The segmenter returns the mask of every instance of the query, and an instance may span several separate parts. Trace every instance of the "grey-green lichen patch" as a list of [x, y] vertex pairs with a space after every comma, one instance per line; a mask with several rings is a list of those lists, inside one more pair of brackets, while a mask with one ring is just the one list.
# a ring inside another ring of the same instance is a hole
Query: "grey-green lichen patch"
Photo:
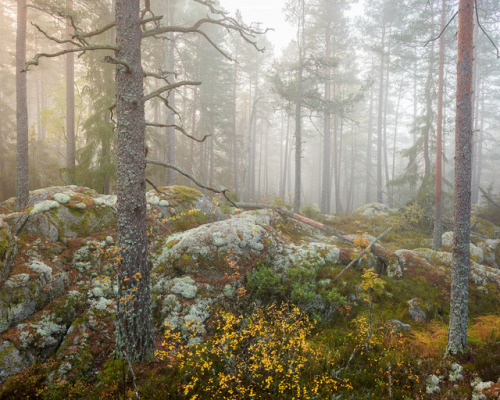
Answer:
[[46, 306], [49, 302], [62, 295], [66, 286], [68, 285], [68, 275], [64, 272], [54, 273], [53, 269], [42, 262], [38, 260], [30, 260], [27, 264], [27, 268], [34, 272], [33, 276], [26, 273], [17, 274], [12, 276], [5, 282], [0, 294], [0, 332], [3, 332], [12, 326], [27, 319], [37, 311]]
[[65, 204], [69, 202], [71, 199], [72, 198], [68, 195], [64, 193], [57, 193], [53, 196], [53, 200], [54, 200], [61, 204]]
[[20, 372], [25, 369], [34, 362], [35, 356], [31, 353], [22, 352], [16, 347], [14, 343], [8, 340], [0, 341], [0, 383], [4, 381], [8, 378]]
[[57, 201], [51, 200], [45, 200], [38, 203], [36, 204], [30, 212], [30, 215], [34, 215], [51, 210], [57, 208], [61, 205]]
[[187, 299], [192, 299], [196, 296], [198, 289], [194, 280], [189, 276], [179, 278], [173, 278], [173, 285], [171, 289], [172, 293], [179, 295]]
[[353, 214], [357, 214], [369, 217], [376, 216], [384, 216], [388, 215], [388, 210], [387, 206], [381, 203], [368, 203], [355, 210]]

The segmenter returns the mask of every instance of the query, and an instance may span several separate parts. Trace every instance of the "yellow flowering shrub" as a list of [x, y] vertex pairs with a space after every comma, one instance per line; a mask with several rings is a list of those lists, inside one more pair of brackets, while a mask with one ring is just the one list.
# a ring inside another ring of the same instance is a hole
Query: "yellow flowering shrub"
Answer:
[[[256, 309], [252, 316], [247, 319], [229, 312], [221, 313], [213, 338], [190, 349], [179, 344], [180, 336], [167, 327], [162, 349], [156, 354], [170, 363], [177, 362], [183, 372], [184, 383], [181, 390], [187, 399], [319, 399], [328, 398], [340, 388], [348, 389], [350, 385], [346, 382], [340, 383], [332, 377], [333, 366], [331, 361], [325, 362], [326, 355], [315, 351], [308, 339], [316, 323], [296, 306], [285, 304], [278, 307], [274, 305]], [[317, 365], [324, 365], [323, 370], [318, 370]]]

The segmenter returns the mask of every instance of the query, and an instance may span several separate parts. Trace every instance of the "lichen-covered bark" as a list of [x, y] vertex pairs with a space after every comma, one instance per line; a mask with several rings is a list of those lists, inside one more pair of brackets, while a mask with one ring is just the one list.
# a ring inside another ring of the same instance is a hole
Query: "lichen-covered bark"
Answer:
[[152, 355], [154, 348], [150, 295], [150, 274], [148, 260], [148, 250], [146, 216], [145, 177], [145, 148], [144, 139], [145, 123], [143, 93], [143, 72], [141, 64], [140, 0], [116, 0], [116, 41], [119, 49], [116, 53], [117, 59], [127, 62], [129, 70], [122, 65], [117, 65], [116, 74], [118, 149], [117, 155], [118, 243], [122, 260], [118, 275], [119, 285], [116, 337], [117, 352], [131, 360], [143, 360]]
[[470, 216], [471, 198], [472, 108], [473, 35], [474, 0], [459, 0], [457, 84], [455, 158], [454, 233], [454, 242], [451, 281], [449, 333], [447, 349], [447, 353], [456, 354], [464, 352], [467, 346], [468, 300], [469, 270]]
[[20, 210], [26, 206], [29, 200], [29, 185], [28, 178], [29, 174], [28, 143], [28, 121], [27, 98], [27, 80], [26, 73], [21, 71], [25, 68], [26, 58], [26, 38], [27, 8], [25, 0], [17, 0], [17, 25], [16, 48], [16, 110], [17, 132], [17, 169], [16, 192], [16, 210]]

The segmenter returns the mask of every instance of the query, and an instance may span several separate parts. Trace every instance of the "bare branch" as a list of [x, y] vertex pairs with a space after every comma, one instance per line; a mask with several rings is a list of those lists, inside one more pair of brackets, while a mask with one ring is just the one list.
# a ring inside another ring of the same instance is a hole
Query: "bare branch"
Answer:
[[165, 194], [166, 196], [166, 193], [162, 191], [151, 181], [147, 178], [145, 179], [147, 183], [151, 185], [157, 193], [161, 194]]
[[497, 58], [500, 58], [500, 54], [499, 49], [492, 39], [482, 26], [479, 18], [478, 9], [477, 0], [475, 0], [476, 13], [476, 17], [478, 25], [482, 31], [484, 33], [491, 43], [496, 50], [497, 54]]
[[455, 18], [458, 14], [458, 11], [455, 12], [455, 13], [445, 26], [441, 31], [437, 37], [429, 39], [424, 45], [423, 47], [425, 47], [431, 42], [438, 40], [444, 33], [447, 28], [450, 24]]
[[111, 56], [107, 55], [107, 57], [106, 55], [102, 61], [103, 62], [104, 62], [116, 65], [123, 65], [128, 73], [131, 72], [131, 69], [129, 65], [125, 61], [118, 59], [115, 58]]
[[147, 122], [146, 124], [147, 126], [168, 128], [172, 127], [182, 133], [187, 137], [195, 141], [200, 143], [204, 142], [207, 138], [211, 137], [211, 135], [204, 135], [202, 139], [199, 139], [187, 133], [184, 128], [175, 124], [167, 124], [153, 123]]
[[43, 30], [36, 24], [32, 22], [31, 21], [31, 25], [32, 25], [48, 39], [57, 43], [61, 44], [65, 44], [70, 43], [79, 48], [80, 44], [73, 41], [69, 39], [62, 39], [64, 40], [58, 39], [50, 35]]
[[157, 165], [172, 169], [176, 171], [189, 179], [201, 188], [205, 189], [217, 194], [222, 194], [229, 203], [235, 207], [237, 207], [235, 203], [227, 197], [227, 193], [229, 190], [224, 188], [219, 190], [210, 187], [205, 185], [199, 181], [192, 175], [174, 164], [168, 163], [150, 159], [146, 159], [147, 164]]
[[[99, 35], [115, 27], [116, 23], [115, 21], [112, 22], [98, 29], [97, 30], [81, 34], [86, 38], [88, 38]], [[162, 16], [155, 16], [153, 17], [141, 20], [141, 25], [144, 25], [150, 22], [158, 21], [162, 19], [164, 17]]]
[[369, 252], [373, 245], [384, 236], [393, 229], [391, 228], [393, 227], [389, 227], [381, 234], [371, 242], [369, 246], [360, 253], [357, 258], [352, 261], [343, 269], [335, 276], [333, 280], [335, 281], [347, 270], [351, 267], [358, 261], [368, 252]]
[[201, 82], [193, 81], [181, 81], [162, 87], [144, 96], [144, 102], [145, 102], [165, 92], [182, 86], [189, 85], [199, 85], [203, 84]]
[[54, 53], [40, 53], [36, 54], [32, 61], [27, 62], [25, 68], [21, 71], [26, 73], [31, 65], [39, 65], [40, 58], [52, 58], [60, 56], [65, 54], [72, 53], [80, 53], [92, 50], [111, 50], [116, 51], [119, 49], [115, 46], [109, 45], [93, 45], [89, 46], [83, 46], [72, 49], [67, 49]]

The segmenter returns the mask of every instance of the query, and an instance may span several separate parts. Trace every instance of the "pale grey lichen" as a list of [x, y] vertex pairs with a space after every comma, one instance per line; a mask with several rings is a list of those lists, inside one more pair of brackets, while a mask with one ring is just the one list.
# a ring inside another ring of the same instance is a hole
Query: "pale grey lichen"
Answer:
[[30, 215], [34, 215], [51, 210], [51, 209], [58, 208], [60, 204], [56, 201], [52, 200], [45, 200], [36, 204], [30, 212]]
[[223, 289], [223, 295], [228, 298], [231, 299], [234, 297], [235, 291], [231, 284], [226, 284], [224, 288]]
[[462, 373], [463, 371], [463, 367], [457, 363], [453, 363], [451, 366], [450, 370], [449, 379], [450, 382], [454, 382], [463, 381], [463, 377]]
[[85, 210], [87, 207], [85, 203], [81, 202], [79, 203], [78, 203], [73, 207], [79, 210]]
[[426, 381], [426, 393], [431, 395], [437, 393], [439, 393], [441, 390], [439, 386], [439, 385], [441, 381], [438, 376], [437, 376], [433, 374], [428, 377]]
[[52, 281], [52, 268], [40, 261], [35, 259], [32, 259], [28, 265], [33, 271], [40, 275], [40, 277], [46, 282], [44, 283], [48, 283]]
[[67, 194], [61, 193], [56, 193], [53, 197], [54, 200], [61, 204], [65, 204], [69, 202], [71, 198]]
[[189, 276], [185, 276], [185, 277], [173, 279], [173, 285], [171, 289], [170, 289], [172, 293], [179, 295], [187, 299], [192, 299], [196, 296], [198, 289], [196, 285], [194, 280]]

